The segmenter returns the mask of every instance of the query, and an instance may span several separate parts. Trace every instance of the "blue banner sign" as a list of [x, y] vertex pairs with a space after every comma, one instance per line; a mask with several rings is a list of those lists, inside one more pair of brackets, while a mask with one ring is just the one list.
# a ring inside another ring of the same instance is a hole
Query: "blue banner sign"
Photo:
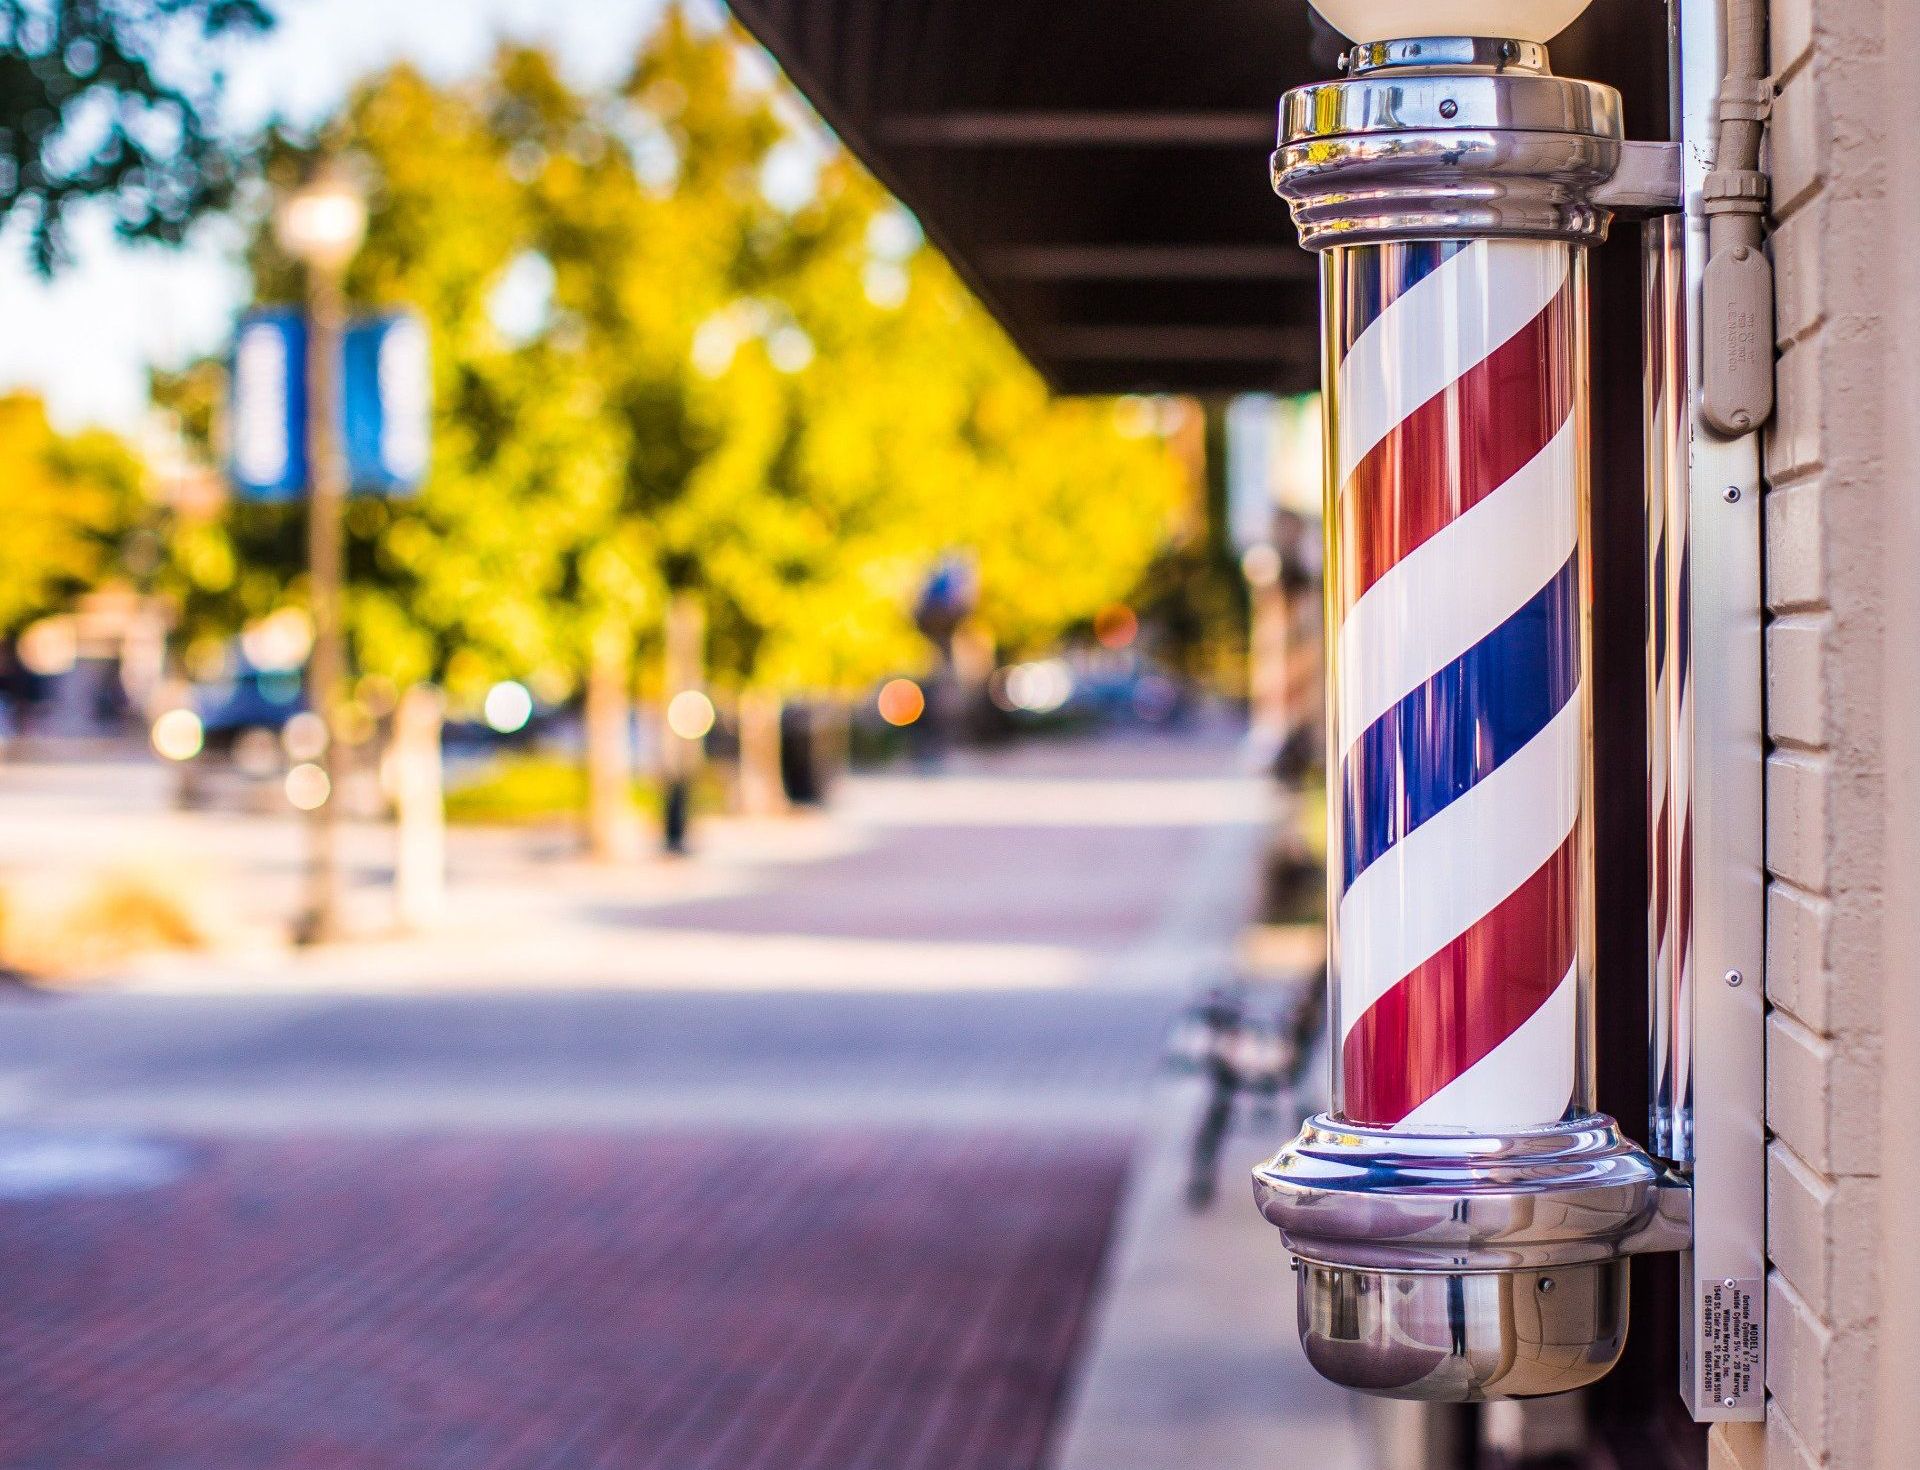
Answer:
[[[431, 382], [426, 331], [418, 317], [395, 314], [350, 323], [342, 336], [341, 431], [351, 491], [359, 494], [395, 495], [416, 489], [426, 473], [430, 443]], [[309, 487], [309, 407], [306, 365], [308, 334], [302, 315], [292, 310], [265, 310], [245, 315], [236, 334], [231, 375], [229, 470], [238, 497], [256, 501], [290, 501], [304, 497]]]
[[344, 435], [351, 480], [355, 492], [390, 495], [415, 490], [425, 476], [429, 456], [431, 389], [427, 334], [419, 319], [410, 315], [391, 315], [354, 323], [344, 337]]
[[251, 313], [242, 319], [236, 335], [230, 379], [232, 400], [229, 430], [229, 469], [236, 492], [243, 500], [290, 501], [303, 495], [308, 480], [306, 362], [307, 329], [298, 312], [278, 310]]

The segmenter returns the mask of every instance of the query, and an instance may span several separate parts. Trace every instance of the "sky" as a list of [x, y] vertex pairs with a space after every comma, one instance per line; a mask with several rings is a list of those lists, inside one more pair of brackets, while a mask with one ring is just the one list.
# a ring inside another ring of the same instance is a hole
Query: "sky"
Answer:
[[[206, 220], [183, 249], [125, 245], [114, 238], [106, 211], [97, 209], [75, 217], [71, 238], [75, 260], [48, 284], [27, 267], [22, 232], [0, 232], [0, 390], [28, 387], [44, 395], [55, 421], [68, 429], [94, 423], [131, 432], [143, 418], [147, 366], [172, 365], [223, 347], [247, 289], [238, 261], [240, 234], [229, 220]], [[407, 59], [437, 78], [450, 79], [476, 71], [501, 37], [544, 42], [554, 48], [571, 78], [586, 85], [611, 81], [621, 72], [662, 8], [662, 0], [277, 0], [278, 26], [263, 39], [236, 47], [225, 61], [228, 83], [221, 116], [236, 127], [251, 128], [276, 113], [300, 124], [326, 115], [358, 78], [396, 59]]]

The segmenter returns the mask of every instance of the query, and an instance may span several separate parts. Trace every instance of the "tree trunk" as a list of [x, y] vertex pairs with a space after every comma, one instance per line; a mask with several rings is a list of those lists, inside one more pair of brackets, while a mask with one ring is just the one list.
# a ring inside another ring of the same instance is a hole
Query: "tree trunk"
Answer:
[[696, 594], [684, 592], [674, 594], [666, 613], [661, 741], [661, 776], [663, 784], [663, 837], [666, 850], [675, 854], [686, 851], [693, 785], [705, 753], [702, 739], [688, 738], [675, 733], [669, 712], [677, 694], [702, 691], [704, 680], [705, 615], [703, 605]]
[[410, 686], [395, 709], [391, 758], [397, 829], [395, 876], [396, 910], [402, 927], [409, 929], [429, 928], [443, 916], [445, 897], [445, 815], [441, 742], [444, 707], [440, 692], [428, 684]]
[[755, 817], [783, 814], [788, 808], [782, 769], [782, 746], [781, 733], [782, 701], [778, 695], [765, 690], [747, 690], [739, 698], [739, 796], [741, 812]]
[[822, 700], [816, 711], [814, 733], [816, 780], [823, 804], [830, 799], [832, 791], [851, 766], [851, 710], [845, 700], [835, 697]]
[[587, 780], [587, 832], [589, 851], [595, 860], [613, 862], [631, 859], [637, 851], [637, 819], [632, 802], [630, 643], [624, 630], [610, 623], [596, 632], [591, 649], [585, 697], [585, 729]]

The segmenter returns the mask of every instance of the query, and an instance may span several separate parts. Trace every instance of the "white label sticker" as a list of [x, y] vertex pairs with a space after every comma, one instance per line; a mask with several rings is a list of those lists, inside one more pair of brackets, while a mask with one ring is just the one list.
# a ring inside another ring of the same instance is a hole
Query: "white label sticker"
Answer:
[[1698, 1329], [1702, 1402], [1729, 1409], [1759, 1406], [1763, 1396], [1762, 1281], [1758, 1278], [1728, 1278], [1703, 1282]]

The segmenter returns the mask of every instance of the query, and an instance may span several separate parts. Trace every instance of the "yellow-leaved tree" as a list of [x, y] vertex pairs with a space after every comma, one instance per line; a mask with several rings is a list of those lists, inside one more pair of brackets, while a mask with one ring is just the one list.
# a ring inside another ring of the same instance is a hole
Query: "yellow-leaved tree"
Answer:
[[[615, 850], [627, 780], [619, 745], [636, 685], [656, 684], [669, 604], [692, 599], [705, 610], [709, 680], [777, 727], [778, 701], [800, 692], [845, 693], [928, 658], [911, 613], [929, 568], [954, 552], [972, 555], [981, 573], [981, 616], [1008, 647], [1039, 646], [1131, 589], [1165, 537], [1182, 481], [1163, 442], [1121, 433], [1111, 403], [1056, 400], [882, 189], [829, 137], [737, 28], [697, 21], [671, 6], [616, 88], [580, 89], [538, 48], [504, 47], [483, 75], [448, 86], [397, 66], [360, 85], [324, 138], [362, 160], [373, 187], [369, 233], [347, 283], [357, 305], [416, 309], [431, 332], [435, 399], [431, 472], [417, 497], [350, 508], [348, 620], [356, 665], [399, 682], [440, 680], [456, 704], [474, 701], [494, 678], [525, 677], [551, 698], [587, 692], [592, 832]], [[192, 583], [197, 566], [231, 587], [191, 586], [184, 601], [227, 623], [301, 591], [297, 508], [235, 507], [219, 529], [226, 555], [210, 554], [204, 527], [179, 576]], [[298, 282], [261, 227], [250, 259], [263, 298], [293, 300]], [[769, 188], [779, 156], [812, 156], [810, 188]]]
[[148, 517], [139, 461], [123, 441], [104, 429], [62, 434], [50, 424], [43, 401], [28, 392], [0, 396], [0, 502], [5, 508], [5, 534], [0, 536], [0, 638], [18, 632], [23, 624], [41, 615], [68, 609], [76, 597], [124, 573], [122, 557], [129, 538]]

